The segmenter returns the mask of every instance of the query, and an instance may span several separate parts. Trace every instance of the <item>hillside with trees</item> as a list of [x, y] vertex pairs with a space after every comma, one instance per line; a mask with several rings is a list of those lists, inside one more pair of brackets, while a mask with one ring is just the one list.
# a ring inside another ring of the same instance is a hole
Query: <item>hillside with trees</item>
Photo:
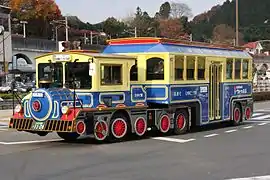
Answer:
[[[135, 33], [139, 36], [166, 37], [176, 39], [190, 39], [189, 35], [192, 34], [192, 38], [197, 41], [233, 44], [235, 36], [235, 0], [227, 0], [221, 5], [215, 6], [208, 11], [193, 17], [192, 9], [183, 3], [175, 2], [164, 2], [157, 11], [153, 17], [152, 17], [145, 11], [139, 7], [134, 7], [135, 12], [129, 17], [125, 18], [121, 21], [113, 17], [109, 17], [103, 21], [97, 24], [92, 24], [89, 22], [82, 22], [77, 16], [69, 16], [68, 21], [70, 28], [69, 32], [71, 40], [75, 40], [84, 39], [85, 32], [89, 38], [89, 31], [104, 32], [108, 35], [105, 37], [100, 37], [98, 40], [94, 39], [95, 43], [105, 43], [105, 40], [111, 38], [134, 37]], [[51, 22], [53, 20], [64, 19], [58, 6], [54, 0], [0, 0], [1, 4], [12, 7], [12, 27], [13, 33], [22, 34], [22, 26], [18, 21], [27, 21], [27, 36], [51, 39], [55, 39], [55, 29]], [[242, 44], [251, 41], [270, 38], [270, 0], [264, 0], [257, 1], [251, 0], [239, 0], [239, 7], [240, 43]], [[58, 29], [59, 40], [65, 40], [65, 28], [63, 27]]]
[[[212, 9], [193, 18], [191, 22], [192, 31], [194, 39], [200, 41], [226, 41], [231, 43], [235, 37], [235, 19], [236, 15], [235, 8], [235, 0], [226, 0], [222, 5], [214, 6]], [[239, 23], [240, 39], [242, 43], [247, 42], [261, 40], [270, 38], [270, 0], [261, 0], [257, 1], [251, 0], [239, 0]]]

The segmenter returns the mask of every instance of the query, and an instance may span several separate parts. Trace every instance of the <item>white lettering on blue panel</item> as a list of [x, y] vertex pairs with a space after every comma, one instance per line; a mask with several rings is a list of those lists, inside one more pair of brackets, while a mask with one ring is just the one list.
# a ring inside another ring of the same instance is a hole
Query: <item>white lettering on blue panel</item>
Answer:
[[173, 92], [173, 96], [175, 97], [179, 97], [183, 95], [182, 94], [181, 92]]
[[200, 93], [207, 93], [208, 91], [207, 87], [200, 87]]
[[32, 95], [32, 97], [39, 98], [43, 98], [44, 96], [44, 94], [40, 92], [34, 92]]
[[138, 93], [134, 94], [134, 97], [137, 98], [143, 98], [144, 96], [144, 94], [142, 93]]
[[197, 95], [197, 91], [187, 91], [186, 93], [186, 97], [187, 96]]

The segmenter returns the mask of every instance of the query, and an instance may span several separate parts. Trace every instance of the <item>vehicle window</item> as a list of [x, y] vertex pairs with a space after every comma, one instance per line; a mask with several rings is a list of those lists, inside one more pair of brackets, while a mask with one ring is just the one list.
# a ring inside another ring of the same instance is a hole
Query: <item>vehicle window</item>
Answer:
[[149, 80], [164, 80], [164, 60], [160, 58], [151, 58], [147, 60], [147, 66], [146, 79]]
[[63, 85], [63, 68], [62, 63], [41, 63], [39, 64], [38, 65], [38, 77], [39, 81], [51, 81], [53, 86], [56, 87], [62, 87]]
[[183, 80], [184, 64], [184, 56], [175, 56], [175, 80]]
[[194, 72], [195, 70], [195, 57], [191, 56], [188, 56], [186, 62], [187, 60], [187, 79], [190, 80], [195, 80]]
[[112, 65], [108, 64], [108, 65], [103, 64], [102, 66], [101, 64], [101, 85], [121, 85], [123, 83], [122, 80], [122, 65]]
[[241, 59], [235, 59], [235, 79], [241, 79], [240, 75], [241, 73]]
[[242, 67], [242, 78], [244, 79], [248, 79], [249, 67], [248, 69], [249, 63], [249, 61], [247, 60], [243, 60]]
[[233, 59], [227, 59], [226, 68], [226, 79], [232, 79], [233, 65]]
[[198, 63], [198, 75], [197, 73], [198, 80], [205, 80], [205, 59], [207, 58], [203, 57], [198, 57], [198, 61], [197, 59]]
[[[65, 66], [65, 71], [66, 77], [65, 86], [68, 88], [74, 88], [73, 86], [75, 85], [76, 90], [77, 89], [91, 89], [92, 87], [92, 78], [93, 77], [89, 76], [89, 63], [87, 62], [80, 62], [78, 63], [66, 63]], [[73, 85], [73, 74], [75, 79], [74, 83]]]
[[133, 65], [131, 68], [130, 73], [130, 81], [138, 81], [138, 70], [137, 65]]

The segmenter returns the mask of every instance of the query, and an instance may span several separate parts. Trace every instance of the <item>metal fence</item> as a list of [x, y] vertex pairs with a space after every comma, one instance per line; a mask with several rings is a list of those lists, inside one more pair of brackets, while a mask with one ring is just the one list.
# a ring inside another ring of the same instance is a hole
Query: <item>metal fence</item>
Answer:
[[253, 92], [270, 92], [270, 81], [269, 79], [265, 79], [263, 80], [259, 80], [255, 83], [253, 85]]

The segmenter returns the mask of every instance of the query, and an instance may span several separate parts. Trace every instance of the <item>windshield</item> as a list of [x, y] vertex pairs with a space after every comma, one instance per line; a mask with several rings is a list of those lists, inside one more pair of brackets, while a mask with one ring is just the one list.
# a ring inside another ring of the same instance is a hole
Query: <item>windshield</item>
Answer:
[[80, 62], [78, 63], [66, 63], [65, 66], [65, 75], [66, 79], [65, 82], [65, 86], [68, 88], [74, 88], [73, 85], [73, 76], [74, 74], [76, 89], [91, 89], [92, 87], [92, 78], [93, 77], [89, 76], [89, 63], [87, 62]]
[[38, 78], [39, 84], [46, 82], [46, 83], [50, 83], [50, 87], [62, 87], [63, 85], [63, 67], [62, 63], [40, 63], [42, 64], [38, 64]]

